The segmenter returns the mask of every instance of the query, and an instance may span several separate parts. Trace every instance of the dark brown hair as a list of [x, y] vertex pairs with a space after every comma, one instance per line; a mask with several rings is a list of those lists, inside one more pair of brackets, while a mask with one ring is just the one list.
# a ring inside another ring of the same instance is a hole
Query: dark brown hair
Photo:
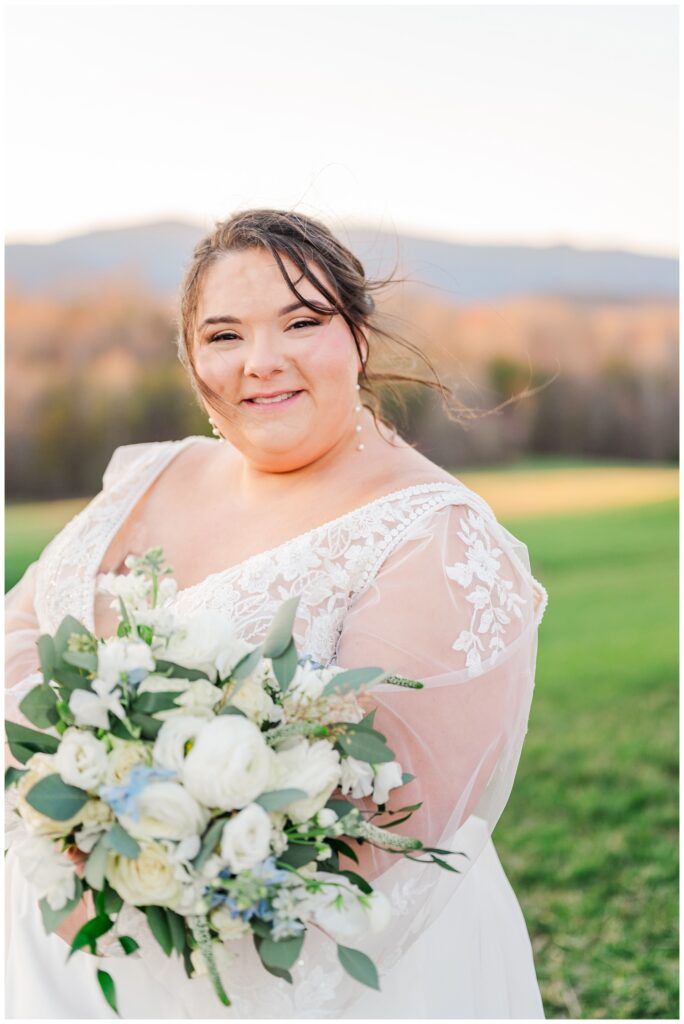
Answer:
[[[385, 330], [381, 325], [372, 293], [403, 280], [394, 276], [396, 268], [388, 278], [369, 280], [359, 259], [322, 223], [300, 213], [266, 208], [258, 208], [238, 212], [228, 219], [217, 223], [213, 231], [197, 244], [181, 287], [178, 333], [178, 356], [189, 373], [198, 399], [202, 397], [217, 411], [228, 404], [197, 375], [194, 359], [194, 336], [197, 312], [203, 280], [209, 267], [227, 253], [258, 248], [271, 252], [290, 290], [304, 306], [320, 314], [342, 316], [349, 328], [363, 366], [359, 381], [362, 394], [368, 397], [376, 428], [379, 420], [390, 428], [395, 427], [382, 413], [382, 397], [390, 397], [400, 409], [405, 409], [403, 395], [396, 385], [423, 385], [459, 405], [460, 415], [455, 417], [445, 401], [445, 410], [450, 419], [475, 418], [479, 413], [464, 406], [441, 380], [430, 359], [414, 344], [394, 331]], [[330, 306], [303, 298], [290, 278], [283, 263], [284, 254], [327, 300]], [[424, 362], [433, 378], [399, 371], [397, 355], [408, 353]], [[390, 343], [391, 366], [373, 366], [373, 339]], [[306, 265], [311, 261], [333, 284], [338, 296]], [[369, 332], [368, 358], [364, 364], [361, 327]], [[513, 400], [509, 399], [492, 412]]]

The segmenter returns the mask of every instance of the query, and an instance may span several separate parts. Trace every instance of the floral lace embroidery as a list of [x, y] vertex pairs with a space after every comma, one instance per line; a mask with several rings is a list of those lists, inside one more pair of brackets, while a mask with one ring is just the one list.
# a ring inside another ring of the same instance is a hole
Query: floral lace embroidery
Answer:
[[493, 664], [505, 646], [505, 626], [511, 623], [510, 612], [522, 621], [521, 605], [527, 604], [527, 600], [513, 590], [514, 582], [500, 574], [502, 549], [494, 545], [482, 516], [471, 509], [467, 509], [465, 516], [460, 518], [461, 529], [456, 534], [466, 545], [466, 560], [445, 568], [446, 575], [465, 588], [470, 588], [474, 578], [480, 582], [467, 592], [466, 599], [473, 607], [470, 629], [461, 631], [451, 648], [466, 652], [466, 664], [470, 675], [478, 675], [482, 670], [482, 652], [486, 649], [481, 635], [489, 634], [489, 649], [492, 653], [491, 658]]

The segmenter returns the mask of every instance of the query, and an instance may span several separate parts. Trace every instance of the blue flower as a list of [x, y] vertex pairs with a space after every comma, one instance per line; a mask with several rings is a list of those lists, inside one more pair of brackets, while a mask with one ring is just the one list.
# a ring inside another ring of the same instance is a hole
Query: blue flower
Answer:
[[270, 856], [255, 866], [250, 870], [253, 877], [260, 879], [268, 885], [272, 885], [277, 884], [289, 878], [289, 872], [285, 870], [276, 868], [275, 863], [275, 858]]
[[117, 816], [124, 815], [130, 817], [135, 821], [139, 821], [139, 811], [137, 803], [137, 797], [150, 782], [164, 781], [177, 775], [173, 770], [150, 767], [143, 765], [136, 765], [129, 772], [124, 782], [119, 785], [110, 785], [100, 786], [98, 794], [112, 809]]

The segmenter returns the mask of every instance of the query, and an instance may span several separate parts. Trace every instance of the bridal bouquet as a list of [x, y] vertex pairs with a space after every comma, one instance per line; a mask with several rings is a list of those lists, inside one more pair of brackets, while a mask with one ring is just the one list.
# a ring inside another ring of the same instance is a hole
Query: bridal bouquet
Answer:
[[[437, 855], [453, 852], [426, 847], [419, 840], [391, 831], [421, 806], [417, 804], [386, 812], [389, 791], [409, 782], [366, 706], [368, 686], [382, 680], [416, 688], [423, 684], [370, 669], [327, 668], [298, 653], [291, 633], [299, 598], [283, 602], [262, 643], [254, 647], [238, 637], [230, 620], [210, 610], [184, 616], [174, 608], [176, 587], [159, 548], [126, 560], [128, 575], [104, 575], [99, 588], [111, 594], [121, 617], [116, 637], [101, 640], [68, 615], [54, 636], [42, 635], [37, 642], [43, 680], [24, 697], [19, 708], [36, 729], [5, 722], [11, 753], [25, 768], [8, 767], [4, 785], [17, 787], [17, 806], [26, 833], [19, 852], [21, 870], [36, 888], [45, 929], [51, 934], [91, 890], [95, 913], [74, 936], [68, 956], [83, 947], [98, 955], [97, 940], [110, 933], [126, 955], [135, 952], [139, 943], [115, 927], [123, 904], [139, 908], [163, 953], [180, 955], [187, 975], [208, 974], [221, 1002], [231, 1005], [224, 987], [232, 942], [250, 933], [265, 970], [289, 981], [309, 926], [316, 926], [336, 942], [341, 965], [358, 981], [379, 989], [377, 970], [368, 956], [346, 943], [386, 927], [390, 903], [356, 872], [340, 868], [340, 854], [359, 862], [345, 838], [353, 838], [407, 857], [425, 854], [443, 869], [457, 870]], [[108, 971], [96, 971], [106, 1001], [118, 1014], [114, 982]], [[345, 797], [371, 797], [378, 811], [362, 811]], [[81, 876], [70, 853], [86, 859]]]

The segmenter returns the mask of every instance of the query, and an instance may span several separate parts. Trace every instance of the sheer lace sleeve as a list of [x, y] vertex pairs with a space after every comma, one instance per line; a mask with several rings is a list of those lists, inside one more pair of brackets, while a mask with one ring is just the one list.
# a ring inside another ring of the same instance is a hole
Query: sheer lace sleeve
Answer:
[[[534, 685], [538, 627], [546, 602], [546, 590], [531, 576], [527, 548], [495, 520], [464, 504], [449, 505], [431, 514], [411, 530], [356, 601], [345, 618], [335, 661], [344, 668], [375, 664], [392, 673], [423, 681], [424, 690], [401, 689], [385, 682], [371, 689], [376, 705], [375, 727], [385, 735], [404, 771], [417, 776], [415, 780], [390, 792], [387, 808], [395, 809], [422, 801], [422, 808], [396, 830], [420, 837], [426, 845], [464, 852], [468, 855], [446, 858], [460, 873], [406, 861], [365, 844], [359, 849], [362, 871], [388, 893], [404, 922], [404, 931], [395, 933], [395, 954], [399, 957], [402, 945], [434, 919], [466, 875], [492, 833], [510, 794], [524, 739]], [[355, 800], [356, 805], [371, 807], [370, 800]]]

